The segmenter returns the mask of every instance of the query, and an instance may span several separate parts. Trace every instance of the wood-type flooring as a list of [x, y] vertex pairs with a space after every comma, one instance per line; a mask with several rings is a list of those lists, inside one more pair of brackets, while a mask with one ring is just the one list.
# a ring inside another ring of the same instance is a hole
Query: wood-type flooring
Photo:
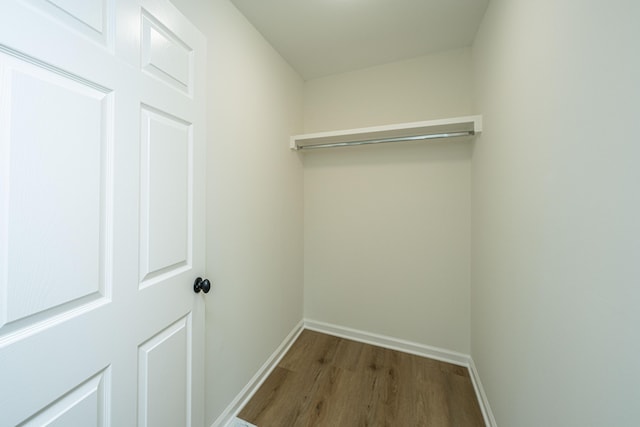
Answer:
[[393, 427], [425, 426], [434, 427], [469, 427], [484, 426], [482, 415], [467, 368], [307, 330], [304, 330], [281, 361], [237, 416], [259, 427], [313, 426], [344, 427], [386, 426]]

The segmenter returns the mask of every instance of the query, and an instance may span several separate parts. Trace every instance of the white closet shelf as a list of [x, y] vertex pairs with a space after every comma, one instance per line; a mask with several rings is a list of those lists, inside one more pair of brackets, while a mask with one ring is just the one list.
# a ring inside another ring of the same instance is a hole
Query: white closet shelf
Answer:
[[290, 140], [290, 148], [294, 150], [303, 150], [360, 145], [446, 138], [467, 138], [482, 132], [482, 115], [460, 117], [416, 122], [344, 130], [296, 135], [292, 136]]

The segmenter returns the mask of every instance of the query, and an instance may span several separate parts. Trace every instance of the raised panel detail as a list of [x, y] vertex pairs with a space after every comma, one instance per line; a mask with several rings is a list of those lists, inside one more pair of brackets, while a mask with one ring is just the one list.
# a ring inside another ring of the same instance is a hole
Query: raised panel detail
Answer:
[[113, 0], [29, 0], [39, 8], [54, 18], [68, 27], [86, 36], [107, 45], [110, 40], [110, 32], [112, 28], [109, 23], [113, 16]]
[[103, 0], [86, 0], [82, 1], [72, 0], [47, 0], [51, 3], [58, 7], [63, 11], [100, 33], [103, 31], [103, 17], [105, 5]]
[[170, 115], [145, 106], [141, 112], [142, 123], [141, 128], [141, 229], [140, 244], [141, 278], [143, 282], [183, 271], [191, 262], [191, 239], [192, 223], [191, 218], [192, 170], [192, 130], [190, 124]]
[[193, 50], [184, 42], [148, 12], [143, 9], [142, 18], [142, 44], [141, 48], [143, 69], [150, 74], [160, 79], [166, 83], [187, 93], [191, 93], [193, 70]]
[[139, 371], [138, 426], [157, 426], [161, 425], [174, 426], [191, 425], [190, 416], [191, 398], [190, 394], [191, 386], [191, 315], [180, 319], [141, 345], [138, 352]]
[[112, 96], [106, 89], [35, 62], [30, 62], [0, 52], [0, 301], [0, 326], [41, 313], [46, 318], [48, 310], [76, 307], [78, 303], [92, 301], [108, 295], [110, 287], [108, 278], [110, 238], [105, 233], [111, 220], [108, 216], [110, 200], [107, 196], [111, 174], [106, 165], [111, 150], [113, 121], [111, 112]]
[[110, 404], [109, 396], [110, 380], [110, 370], [106, 369], [76, 387], [36, 414], [20, 424], [19, 427], [34, 427], [38, 426], [57, 427], [75, 426], [92, 427], [103, 427], [108, 425], [107, 420]]

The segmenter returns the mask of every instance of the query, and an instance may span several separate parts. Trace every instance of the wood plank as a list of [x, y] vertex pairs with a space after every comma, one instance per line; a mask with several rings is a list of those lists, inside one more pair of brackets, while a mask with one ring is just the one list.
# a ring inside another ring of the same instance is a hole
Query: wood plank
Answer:
[[239, 417], [260, 427], [281, 426], [447, 426], [470, 427], [484, 426], [483, 419], [467, 369], [459, 366], [307, 330], [305, 330], [272, 373], [240, 413]]

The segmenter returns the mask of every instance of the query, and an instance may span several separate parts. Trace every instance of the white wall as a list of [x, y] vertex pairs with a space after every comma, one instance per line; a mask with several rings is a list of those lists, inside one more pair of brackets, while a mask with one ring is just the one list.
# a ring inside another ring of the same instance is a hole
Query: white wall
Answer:
[[434, 118], [453, 117], [471, 113], [473, 90], [471, 74], [471, 61], [469, 49], [460, 49], [387, 64], [362, 70], [334, 75], [305, 82], [304, 95], [304, 132], [326, 131], [425, 120]]
[[287, 148], [289, 136], [302, 130], [302, 80], [227, 0], [173, 0], [174, 4], [206, 35], [208, 43], [208, 105], [207, 274], [214, 287], [207, 296], [206, 377], [206, 425], [210, 425], [247, 383], [302, 317], [303, 245], [303, 228], [302, 167], [299, 158]]
[[472, 341], [472, 354], [499, 426], [640, 426], [640, 223], [640, 83], [640, 2], [630, 0], [594, 1], [530, 1], [492, 0], [473, 48], [478, 102], [477, 109], [484, 114], [484, 132], [475, 145], [473, 158]]
[[[462, 352], [469, 352], [470, 184], [470, 143], [441, 142], [335, 149], [304, 154], [305, 317], [312, 319]], [[466, 115], [472, 113], [471, 64], [470, 50], [462, 49], [305, 82], [304, 119], [306, 132], [340, 129]]]

